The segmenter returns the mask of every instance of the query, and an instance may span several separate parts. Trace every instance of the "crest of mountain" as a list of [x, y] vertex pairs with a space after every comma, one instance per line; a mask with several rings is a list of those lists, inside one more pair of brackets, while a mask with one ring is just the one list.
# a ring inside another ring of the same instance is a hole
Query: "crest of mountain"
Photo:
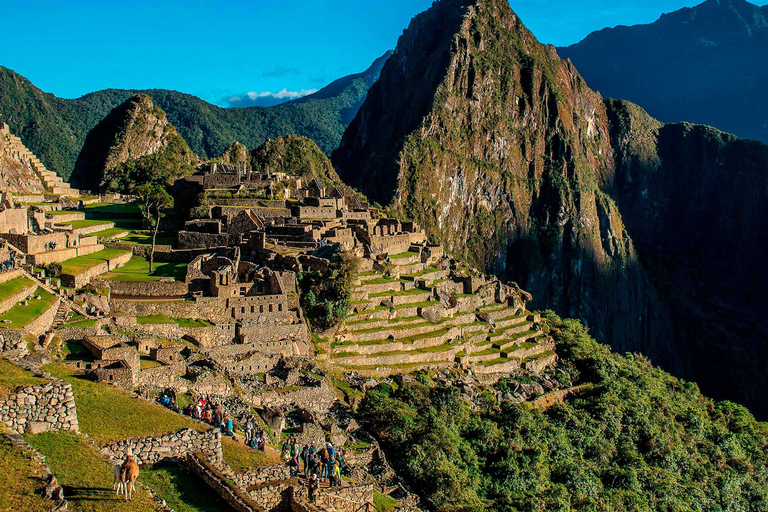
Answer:
[[221, 163], [231, 165], [250, 164], [250, 154], [247, 148], [242, 144], [236, 141], [229, 146], [219, 158]]
[[332, 158], [342, 178], [401, 217], [415, 219], [454, 255], [518, 283], [535, 297], [534, 305], [586, 320], [595, 336], [620, 351], [640, 351], [679, 375], [699, 381], [707, 393], [746, 402], [762, 415], [768, 414], [766, 378], [762, 371], [768, 361], [765, 314], [768, 304], [768, 277], [753, 271], [765, 266], [768, 194], [765, 187], [748, 185], [766, 182], [768, 147], [696, 125], [663, 125], [631, 103], [605, 100], [589, 88], [574, 66], [558, 57], [554, 47], [541, 45], [511, 10], [506, 0], [441, 0], [412, 21]]
[[314, 141], [305, 137], [289, 135], [269, 140], [252, 152], [252, 163], [255, 168], [260, 169], [264, 172], [283, 173], [293, 176], [299, 176], [309, 179], [317, 178], [326, 183], [342, 183], [327, 156], [323, 153]]
[[624, 98], [639, 104], [655, 117], [666, 122], [690, 121], [714, 126], [742, 137], [768, 142], [768, 99], [764, 93], [768, 88], [768, 67], [762, 64], [768, 51], [768, 6], [759, 7], [743, 0], [708, 0], [703, 4], [664, 15], [657, 22], [647, 25], [623, 26], [597, 31], [575, 45], [557, 50], [561, 56], [572, 60], [591, 87], [607, 97]]
[[72, 183], [83, 189], [95, 190], [106, 189], [122, 190], [126, 188], [119, 181], [133, 181], [122, 179], [125, 164], [133, 163], [151, 155], [161, 155], [167, 162], [176, 162], [182, 166], [189, 166], [196, 161], [196, 157], [168, 119], [164, 111], [153, 104], [152, 99], [145, 95], [136, 95], [117, 107], [98, 124], [88, 135], [71, 177]]
[[25, 78], [6, 68], [0, 67], [0, 121], [4, 121], [41, 160], [47, 167], [63, 177], [69, 177], [89, 131], [117, 106], [139, 93], [149, 95], [155, 104], [163, 109], [194, 152], [202, 157], [215, 158], [222, 154], [233, 140], [238, 140], [251, 149], [257, 147], [268, 139], [289, 134], [296, 134], [312, 138], [324, 152], [329, 154], [337, 147], [346, 126], [355, 115], [369, 88], [378, 78], [381, 67], [388, 57], [388, 52], [364, 72], [341, 79], [314, 94], [295, 101], [271, 107], [255, 107], [239, 109], [220, 108], [191, 95], [165, 90], [105, 90], [92, 93], [77, 99], [63, 99], [42, 91]]

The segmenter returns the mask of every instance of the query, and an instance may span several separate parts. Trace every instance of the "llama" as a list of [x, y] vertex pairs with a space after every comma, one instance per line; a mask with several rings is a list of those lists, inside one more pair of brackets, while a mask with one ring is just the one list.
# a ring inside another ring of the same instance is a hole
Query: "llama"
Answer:
[[123, 486], [123, 492], [126, 501], [132, 501], [132, 492], [135, 491], [135, 481], [137, 480], [139, 473], [139, 467], [136, 461], [130, 453], [129, 453], [125, 462], [121, 467], [120, 476], [120, 480]]

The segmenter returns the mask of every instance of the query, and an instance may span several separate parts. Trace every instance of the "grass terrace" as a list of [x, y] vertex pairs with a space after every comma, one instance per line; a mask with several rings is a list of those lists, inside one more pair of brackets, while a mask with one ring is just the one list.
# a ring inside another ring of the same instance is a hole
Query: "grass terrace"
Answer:
[[128, 391], [106, 384], [94, 382], [76, 374], [72, 369], [62, 363], [53, 363], [43, 367], [50, 373], [71, 383], [77, 407], [80, 430], [88, 435], [98, 444], [102, 446], [130, 437], [159, 436], [186, 428], [203, 431], [208, 428], [194, 420], [174, 413], [156, 404], [134, 398]]
[[417, 254], [416, 252], [407, 251], [407, 252], [397, 254], [388, 256], [391, 259], [401, 259], [413, 256]]
[[[43, 313], [47, 311], [58, 298], [54, 295], [41, 288], [37, 288], [32, 298], [28, 300], [28, 305], [25, 306], [19, 303], [14, 306], [4, 314], [0, 316], [0, 322], [10, 319], [11, 323], [0, 323], [0, 328], [19, 328], [27, 325], [40, 317]], [[37, 295], [42, 298], [36, 300]]]
[[204, 320], [184, 318], [174, 318], [163, 315], [150, 315], [146, 316], [139, 316], [136, 318], [138, 325], [167, 324], [175, 323], [184, 328], [198, 328], [212, 326], [212, 323]]
[[78, 229], [85, 228], [102, 225], [106, 225], [112, 221], [98, 220], [85, 219], [83, 220], [77, 220], [60, 223], [63, 225], [70, 226], [74, 229]]
[[150, 487], [166, 501], [167, 505], [176, 512], [232, 512], [231, 508], [203, 481], [183, 464], [169, 464], [160, 466], [141, 467], [139, 481]]
[[222, 451], [224, 459], [236, 473], [243, 473], [253, 468], [261, 468], [277, 464], [281, 464], [279, 460], [261, 451], [250, 448], [239, 442], [236, 442], [228, 436], [222, 436]]
[[88, 269], [93, 267], [118, 256], [128, 253], [130, 251], [115, 249], [104, 249], [104, 250], [88, 255], [78, 257], [62, 262], [62, 274], [78, 275]]
[[125, 265], [111, 272], [106, 273], [102, 277], [107, 280], [119, 282], [145, 282], [158, 281], [163, 278], [172, 278], [178, 281], [184, 281], [186, 274], [188, 263], [175, 263], [155, 261], [154, 265], [153, 273], [149, 275], [149, 259], [140, 256], [134, 255]]
[[31, 459], [31, 454], [26, 453], [23, 449], [15, 446], [9, 438], [0, 435], [0, 491], [0, 510], [7, 511], [42, 512], [47, 512], [51, 510], [51, 501], [43, 498], [37, 493], [37, 488], [41, 486], [36, 479], [42, 476], [42, 467]]
[[137, 216], [141, 216], [141, 212], [138, 206], [134, 204], [128, 203], [123, 204], [119, 203], [94, 203], [85, 206], [85, 212], [96, 212], [106, 214], [134, 214]]
[[416, 289], [412, 289], [410, 290], [403, 290], [395, 292], [389, 291], [373, 293], [369, 294], [369, 297], [378, 297], [401, 296], [410, 296], [424, 294], [428, 295], [432, 293], [430, 290]]
[[96, 236], [99, 238], [119, 238], [122, 234], [126, 234], [130, 233], [125, 229], [119, 228], [110, 228], [92, 234], [92, 236]]
[[27, 441], [46, 457], [46, 461], [59, 482], [64, 488], [64, 494], [68, 502], [68, 510], [72, 512], [122, 512], [128, 510], [135, 512], [149, 512], [157, 510], [157, 505], [146, 491], [137, 484], [133, 500], [128, 506], [123, 498], [117, 496], [113, 490], [113, 468], [82, 436], [71, 432], [59, 432], [25, 436]]
[[41, 385], [46, 384], [48, 380], [36, 376], [32, 373], [4, 359], [0, 358], [0, 395], [13, 393], [16, 389], [27, 386], [36, 385]]
[[389, 276], [382, 276], [384, 277], [374, 278], [376, 279], [365, 280], [361, 281], [361, 285], [371, 285], [389, 283], [394, 282], [397, 280]]
[[19, 293], [26, 288], [34, 284], [34, 281], [25, 277], [19, 277], [0, 284], [0, 301], [11, 297]]
[[[79, 211], [75, 210], [53, 210], [49, 211], [44, 212], [46, 215], [55, 216], [69, 215], [73, 213], [77, 213]], [[42, 203], [45, 204], [49, 204], [47, 203]]]
[[[152, 245], [152, 234], [148, 231], [134, 231], [122, 238], [119, 242], [138, 245]], [[173, 245], [176, 241], [175, 237], [158, 235], [156, 238], [156, 245]]]

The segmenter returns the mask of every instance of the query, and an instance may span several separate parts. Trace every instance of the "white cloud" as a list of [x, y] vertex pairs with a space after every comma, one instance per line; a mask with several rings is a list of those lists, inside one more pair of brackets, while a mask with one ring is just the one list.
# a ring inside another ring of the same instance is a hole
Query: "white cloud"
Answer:
[[266, 91], [250, 91], [244, 94], [231, 96], [223, 100], [224, 106], [238, 108], [257, 106], [273, 106], [313, 94], [318, 91], [315, 89], [303, 89], [299, 91], [290, 91], [285, 88], [278, 92]]

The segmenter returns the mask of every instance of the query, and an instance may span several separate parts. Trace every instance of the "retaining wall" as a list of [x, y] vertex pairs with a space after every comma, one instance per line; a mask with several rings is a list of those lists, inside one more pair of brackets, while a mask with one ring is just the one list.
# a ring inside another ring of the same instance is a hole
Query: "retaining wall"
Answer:
[[13, 430], [21, 434], [26, 432], [35, 433], [64, 430], [78, 431], [78, 422], [74, 398], [70, 384], [63, 381], [55, 381], [48, 384], [37, 386], [28, 386], [20, 389], [14, 394], [0, 398], [0, 421]]
[[121, 441], [101, 449], [101, 453], [115, 463], [124, 462], [128, 448], [132, 449], [133, 454], [139, 464], [150, 465], [169, 460], [179, 461], [194, 453], [202, 453], [218, 461], [222, 461], [221, 432], [216, 429], [200, 432], [190, 429], [183, 430], [161, 436], [129, 439]]

